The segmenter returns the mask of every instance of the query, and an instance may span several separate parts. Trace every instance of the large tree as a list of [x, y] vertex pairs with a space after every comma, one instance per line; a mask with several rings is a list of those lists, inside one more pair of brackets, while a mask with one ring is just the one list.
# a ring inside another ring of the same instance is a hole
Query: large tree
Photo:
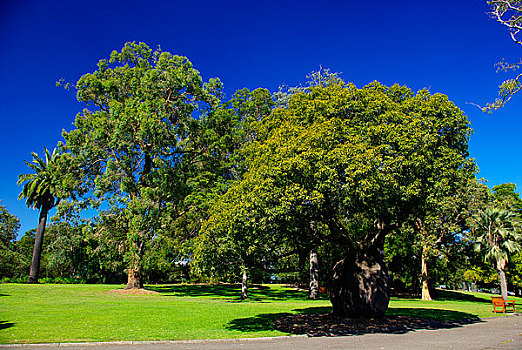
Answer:
[[459, 236], [469, 229], [467, 222], [474, 209], [473, 203], [477, 194], [476, 188], [478, 184], [474, 174], [476, 168], [473, 162], [467, 162], [464, 166], [454, 171], [451, 177], [451, 181], [440, 182], [438, 187], [427, 186], [425, 189], [426, 197], [425, 205], [416, 209], [416, 216], [413, 220], [413, 226], [417, 233], [417, 242], [420, 246], [421, 268], [421, 280], [422, 284], [421, 295], [422, 300], [431, 300], [429, 275], [428, 271], [430, 262], [435, 256], [443, 256], [451, 250]]
[[[191, 211], [199, 210], [199, 215], [193, 216], [191, 222], [184, 221], [186, 227], [196, 228], [195, 234], [188, 236], [194, 237], [200, 232], [201, 223], [208, 218], [208, 211], [218, 196], [224, 193], [229, 187], [232, 182], [242, 178], [245, 171], [244, 156], [244, 148], [256, 138], [255, 126], [262, 118], [270, 113], [274, 103], [268, 90], [260, 88], [251, 91], [245, 88], [235, 92], [232, 98], [215, 109], [201, 126], [207, 131], [200, 133], [203, 137], [199, 141], [200, 147], [209, 147], [212, 151], [213, 157], [206, 159], [202, 165], [205, 169], [206, 178], [205, 185], [195, 189], [190, 197], [191, 201], [197, 199], [197, 203], [191, 203]], [[189, 257], [194, 259], [193, 271], [199, 274], [203, 274], [213, 279], [218, 278], [229, 281], [237, 280], [237, 272], [241, 271], [242, 289], [242, 299], [247, 298], [247, 275], [254, 261], [252, 251], [249, 252], [248, 245], [245, 240], [235, 239], [231, 237], [225, 242], [214, 237], [203, 236], [189, 242], [195, 245], [194, 256]], [[230, 257], [226, 262], [216, 257], [216, 253]], [[223, 218], [228, 214], [223, 211]]]
[[145, 43], [125, 43], [121, 51], [113, 51], [108, 59], [99, 60], [97, 71], [82, 76], [76, 84], [77, 98], [88, 106], [76, 117], [74, 130], [62, 133], [66, 141], [65, 147], [64, 167], [75, 170], [71, 176], [77, 178], [66, 182], [73, 185], [76, 194], [91, 195], [110, 206], [104, 217], [117, 213], [118, 224], [125, 232], [127, 275], [127, 288], [142, 288], [142, 260], [148, 243], [154, 235], [164, 228], [164, 214], [176, 212], [177, 206], [186, 195], [186, 167], [198, 162], [201, 152], [194, 147], [192, 132], [199, 122], [217, 102], [221, 85], [218, 80], [211, 79], [208, 83], [204, 83], [199, 73], [187, 58], [164, 52], [160, 49], [152, 50]]
[[[344, 257], [334, 266], [330, 297], [336, 313], [354, 317], [383, 317], [389, 301], [389, 284], [382, 254], [385, 237], [425, 205], [429, 192], [425, 187], [445, 187], [467, 162], [467, 141], [470, 131], [468, 119], [443, 94], [430, 95], [425, 89], [414, 95], [408, 88], [398, 86], [386, 87], [379, 83], [373, 83], [361, 89], [339, 82], [324, 86], [317, 86], [292, 95], [286, 108], [278, 108], [256, 125], [256, 140], [246, 148], [246, 172], [212, 208], [210, 217], [203, 228], [201, 238], [214, 240], [220, 248], [229, 245], [228, 254], [243, 249], [253, 257], [265, 250], [262, 259], [277, 259], [305, 244], [321, 244], [334, 241], [345, 248]], [[227, 260], [227, 254], [220, 257]]]
[[35, 237], [34, 247], [29, 276], [28, 283], [37, 283], [38, 281], [41, 254], [48, 213], [60, 200], [60, 183], [55, 173], [55, 169], [60, 155], [58, 149], [54, 149], [52, 154], [45, 147], [45, 160], [39, 157], [36, 153], [32, 153], [33, 159], [32, 163], [25, 161], [26, 165], [35, 172], [26, 174], [19, 175], [18, 181], [18, 185], [23, 185], [23, 189], [19, 196], [19, 200], [26, 198], [26, 205], [40, 210], [39, 219]]

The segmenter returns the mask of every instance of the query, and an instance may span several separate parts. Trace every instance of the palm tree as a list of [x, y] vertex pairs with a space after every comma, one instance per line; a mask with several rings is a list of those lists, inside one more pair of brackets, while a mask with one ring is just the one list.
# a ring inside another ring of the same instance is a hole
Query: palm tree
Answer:
[[496, 208], [489, 208], [479, 212], [479, 216], [475, 218], [475, 231], [478, 235], [476, 239], [476, 250], [481, 250], [485, 251], [485, 260], [493, 261], [496, 265], [499, 275], [502, 297], [507, 301], [507, 286], [505, 272], [506, 265], [509, 259], [509, 255], [522, 250], [522, 234], [520, 228], [520, 220], [518, 214], [512, 211]]
[[20, 200], [26, 198], [26, 205], [40, 210], [38, 226], [35, 235], [35, 241], [28, 283], [37, 283], [39, 271], [43, 240], [48, 213], [59, 201], [57, 194], [56, 178], [53, 175], [53, 168], [59, 156], [59, 151], [55, 148], [51, 155], [47, 148], [45, 148], [45, 161], [39, 157], [36, 153], [32, 153], [33, 160], [32, 163], [25, 161], [28, 167], [34, 171], [33, 173], [19, 175], [17, 183], [19, 185], [24, 184], [23, 189], [18, 198]]

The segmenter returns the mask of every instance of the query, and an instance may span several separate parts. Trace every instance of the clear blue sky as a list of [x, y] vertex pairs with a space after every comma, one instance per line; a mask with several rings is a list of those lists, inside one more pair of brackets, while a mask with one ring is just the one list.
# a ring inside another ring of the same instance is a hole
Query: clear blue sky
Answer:
[[36, 226], [38, 213], [16, 200], [20, 189], [16, 184], [18, 174], [28, 171], [22, 160], [30, 160], [33, 150], [42, 156], [44, 146], [51, 149], [61, 140], [61, 129], [71, 130], [75, 115], [80, 109], [73, 92], [54, 87], [60, 77], [74, 83], [82, 74], [95, 70], [98, 59], [106, 58], [112, 50], [121, 48], [126, 41], [142, 41], [154, 47], [160, 44], [163, 50], [188, 57], [205, 78], [220, 77], [228, 95], [240, 88], [266, 87], [274, 92], [280, 84], [295, 85], [304, 82], [305, 74], [322, 66], [341, 73], [343, 78], [362, 86], [376, 79], [386, 84], [400, 83], [416, 90], [427, 87], [433, 92], [444, 92], [467, 114], [476, 133], [471, 138], [470, 152], [480, 167], [479, 177], [487, 178], [490, 186], [507, 182], [522, 186], [521, 167], [522, 154], [521, 127], [522, 95], [518, 96], [505, 108], [488, 117], [468, 102], [483, 104], [495, 98], [497, 85], [508, 76], [495, 73], [494, 63], [503, 58], [513, 62], [522, 56], [522, 47], [512, 42], [506, 29], [486, 15], [488, 8], [485, 0], [395, 1], [247, 1], [155, 1], [102, 1], [2, 0], [0, 4], [0, 165], [0, 201], [22, 221], [21, 234]]

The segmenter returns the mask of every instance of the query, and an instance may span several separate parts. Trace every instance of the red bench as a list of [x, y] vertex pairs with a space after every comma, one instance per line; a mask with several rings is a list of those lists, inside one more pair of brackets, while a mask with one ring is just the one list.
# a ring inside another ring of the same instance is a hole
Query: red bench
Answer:
[[[516, 312], [515, 309], [515, 301], [513, 300], [504, 300], [503, 297], [491, 296], [492, 301], [493, 305], [493, 311], [494, 313], [501, 312], [505, 313], [506, 311], [506, 306], [510, 308], [512, 307], [514, 313]], [[498, 310], [498, 312], [497, 309], [501, 309], [502, 311]]]

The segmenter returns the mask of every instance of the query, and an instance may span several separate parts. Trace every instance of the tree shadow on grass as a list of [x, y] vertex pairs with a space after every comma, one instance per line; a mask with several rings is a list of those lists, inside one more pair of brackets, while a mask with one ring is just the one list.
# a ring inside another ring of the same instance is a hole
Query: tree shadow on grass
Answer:
[[[330, 311], [330, 307], [314, 307], [302, 309], [295, 309], [297, 314], [280, 313], [272, 314], [260, 314], [253, 317], [233, 320], [227, 325], [226, 329], [244, 332], [279, 331], [290, 334], [305, 334], [309, 336], [336, 336], [357, 335], [371, 333], [388, 333], [401, 334], [422, 329], [437, 329], [461, 327], [462, 325], [481, 322], [475, 315], [455, 311], [431, 309], [389, 309], [389, 314], [383, 320], [373, 319], [353, 319], [334, 316]], [[430, 316], [430, 318], [423, 317]]]
[[490, 299], [481, 298], [473, 295], [457, 291], [450, 291], [437, 289], [433, 293], [433, 298], [438, 301], [463, 301], [474, 302], [487, 303], [491, 303]]
[[[147, 286], [147, 289], [162, 293], [172, 293], [171, 296], [192, 297], [219, 297], [230, 298], [236, 301], [240, 299], [241, 287], [239, 284], [218, 284], [214, 285], [208, 284], [200, 284], [196, 285], [178, 285], [156, 286]], [[293, 290], [289, 288], [281, 289], [263, 285], [250, 285], [248, 291], [249, 301], [263, 301], [267, 302], [273, 300], [307, 300], [308, 296], [306, 291]], [[322, 298], [327, 299], [326, 295]]]
[[0, 297], [8, 296], [10, 295], [0, 293]]
[[222, 284], [210, 285], [204, 284], [199, 285], [174, 285], [152, 286], [148, 286], [145, 288], [161, 293], [172, 293], [172, 296], [181, 296], [198, 297], [203, 296], [226, 297], [234, 297], [240, 294], [240, 288], [234, 285]]
[[10, 328], [14, 326], [15, 324], [15, 323], [4, 321], [0, 321], [0, 330]]
[[252, 317], [246, 318], [236, 319], [231, 321], [227, 324], [226, 329], [244, 332], [252, 332], [273, 331], [277, 329], [275, 326], [275, 321], [280, 318], [284, 318], [292, 315], [289, 313], [274, 313], [270, 314], [260, 314]]
[[470, 320], [475, 321], [479, 319], [476, 314], [474, 314], [463, 312], [444, 309], [418, 308], [389, 308], [386, 313], [386, 316], [399, 316], [433, 320], [442, 322], [451, 323], [457, 322], [457, 323], [467, 322]]

